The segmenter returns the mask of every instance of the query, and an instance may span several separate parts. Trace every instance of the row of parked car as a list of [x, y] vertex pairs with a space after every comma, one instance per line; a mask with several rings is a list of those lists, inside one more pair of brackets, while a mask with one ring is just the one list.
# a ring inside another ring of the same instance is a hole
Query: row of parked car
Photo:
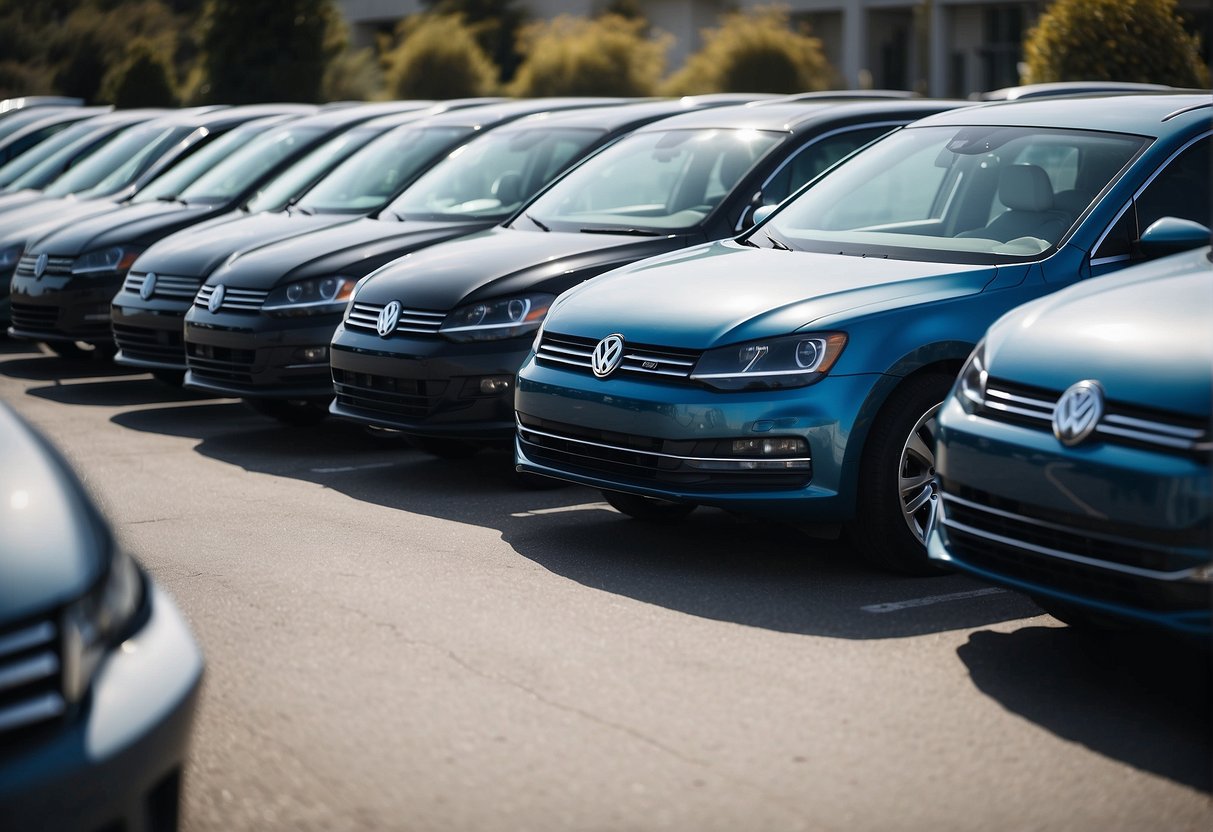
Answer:
[[316, 108], [291, 105], [97, 115], [70, 127], [77, 135], [14, 178], [0, 167], [0, 269], [12, 269], [9, 332], [67, 354], [92, 353], [214, 395], [241, 397], [260, 412], [295, 425], [334, 416], [402, 434], [428, 453], [459, 458], [490, 444], [512, 444], [520, 475], [594, 486], [621, 512], [645, 520], [677, 519], [702, 504], [847, 534], [861, 555], [892, 571], [926, 575], [947, 566], [1025, 591], [1062, 619], [1081, 625], [1138, 624], [1207, 639], [1210, 632], [1211, 503], [1210, 182], [1213, 103], [1208, 94], [1170, 93], [1068, 96], [1058, 94], [990, 104], [875, 95], [711, 96], [671, 100], [563, 99], [408, 102]]

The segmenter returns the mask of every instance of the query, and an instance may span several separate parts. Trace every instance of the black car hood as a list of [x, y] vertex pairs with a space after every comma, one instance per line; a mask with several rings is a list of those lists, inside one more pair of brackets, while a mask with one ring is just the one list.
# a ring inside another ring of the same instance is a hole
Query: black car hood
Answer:
[[42, 612], [49, 613], [62, 604], [80, 596], [97, 581], [110, 555], [113, 539], [77, 480], [54, 450], [4, 406], [0, 405], [0, 628]]
[[29, 248], [29, 252], [72, 257], [101, 248], [117, 245], [147, 246], [180, 229], [203, 221], [228, 209], [226, 205], [185, 205], [167, 202], [123, 204], [105, 213], [73, 222], [44, 237]]
[[408, 221], [400, 222], [361, 218], [356, 220], [245, 252], [218, 267], [207, 280], [208, 285], [224, 284], [253, 289], [269, 289], [281, 283], [313, 277], [333, 275], [359, 278], [384, 264], [416, 249], [484, 229], [485, 223], [463, 223]]
[[132, 266], [134, 271], [200, 278], [206, 277], [232, 255], [351, 221], [352, 216], [331, 214], [311, 216], [273, 212], [252, 214], [226, 214], [169, 235], [146, 250]]
[[643, 237], [592, 233], [532, 231], [496, 226], [490, 230], [421, 250], [383, 268], [359, 291], [358, 299], [375, 304], [398, 300], [411, 307], [438, 310], [451, 310], [462, 303], [535, 291], [557, 293], [611, 268], [688, 245], [687, 236]]
[[68, 224], [90, 217], [104, 214], [118, 210], [119, 206], [110, 200], [81, 200], [52, 198], [39, 200], [0, 215], [0, 248], [15, 242], [34, 242]]

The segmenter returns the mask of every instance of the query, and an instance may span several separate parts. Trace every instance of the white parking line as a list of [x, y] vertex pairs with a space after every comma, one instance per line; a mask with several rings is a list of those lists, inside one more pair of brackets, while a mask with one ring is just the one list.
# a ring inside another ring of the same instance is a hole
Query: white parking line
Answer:
[[378, 463], [355, 466], [332, 467], [326, 468], [312, 468], [310, 472], [319, 473], [338, 473], [363, 470], [391, 467], [397, 463], [391, 462]]
[[919, 607], [948, 602], [1004, 593], [1004, 589], [991, 587], [977, 590], [930, 596], [902, 601], [869, 605], [861, 607], [863, 611], [876, 614], [893, 612], [905, 609]]
[[509, 516], [516, 517], [527, 517], [578, 511], [599, 510], [612, 510], [608, 504], [604, 502], [591, 503], [542, 509], [513, 513]]

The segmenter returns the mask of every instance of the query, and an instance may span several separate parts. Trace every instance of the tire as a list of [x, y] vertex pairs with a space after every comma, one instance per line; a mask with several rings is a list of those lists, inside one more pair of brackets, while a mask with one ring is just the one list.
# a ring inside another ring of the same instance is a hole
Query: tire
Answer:
[[415, 448], [433, 456], [448, 460], [461, 460], [473, 457], [481, 450], [480, 446], [467, 440], [424, 436], [408, 436], [408, 442]]
[[258, 399], [247, 398], [243, 400], [246, 405], [259, 414], [272, 418], [287, 425], [296, 426], [309, 426], [317, 424], [329, 416], [328, 408], [329, 400], [305, 399]]
[[174, 370], [160, 369], [151, 371], [151, 375], [158, 381], [171, 387], [181, 387], [183, 383], [185, 371], [181, 370]]
[[907, 379], [889, 398], [875, 420], [861, 456], [856, 520], [848, 526], [848, 538], [865, 559], [881, 569], [908, 575], [926, 576], [944, 574], [942, 570], [928, 559], [923, 536], [937, 506], [934, 460], [935, 422], [939, 408], [954, 382], [951, 376], [933, 373]]
[[696, 508], [695, 504], [670, 501], [613, 491], [602, 491], [604, 498], [613, 508], [634, 519], [652, 522], [667, 522], [682, 519]]

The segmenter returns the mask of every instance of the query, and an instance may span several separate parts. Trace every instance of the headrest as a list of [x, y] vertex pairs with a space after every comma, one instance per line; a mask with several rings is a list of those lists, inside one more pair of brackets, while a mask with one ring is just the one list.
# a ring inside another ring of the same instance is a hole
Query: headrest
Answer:
[[721, 158], [719, 169], [719, 178], [722, 186], [728, 189], [735, 185], [751, 166], [753, 161], [750, 151], [747, 147], [735, 147], [725, 151]]
[[1053, 193], [1051, 183], [1045, 171], [1040, 166], [1029, 164], [1014, 164], [1001, 170], [998, 195], [1001, 202], [1011, 210], [1037, 212], [1048, 211], [1053, 205]]

